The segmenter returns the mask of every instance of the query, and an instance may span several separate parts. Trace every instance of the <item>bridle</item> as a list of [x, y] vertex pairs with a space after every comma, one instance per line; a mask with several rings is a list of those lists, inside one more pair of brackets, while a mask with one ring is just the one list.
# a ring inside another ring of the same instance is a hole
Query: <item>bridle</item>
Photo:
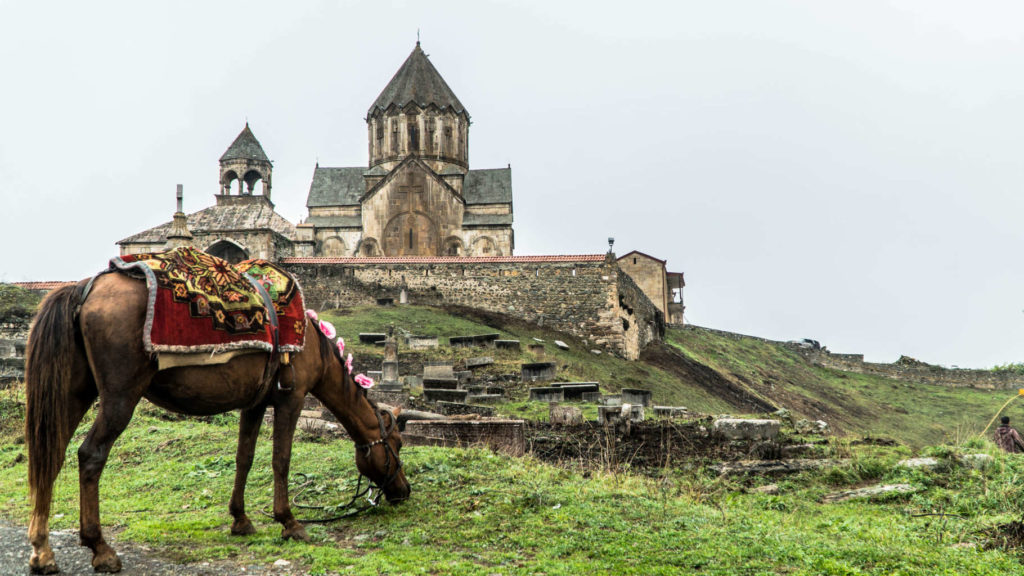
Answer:
[[[398, 454], [387, 440], [398, 425], [397, 419], [392, 411], [382, 408], [377, 408], [376, 413], [381, 438], [365, 444], [356, 444], [355, 449], [364, 451], [365, 458], [369, 459], [373, 448], [379, 445], [384, 445], [386, 457], [384, 471], [390, 470], [392, 457], [394, 457], [395, 462], [394, 470], [383, 483], [373, 481], [368, 477], [369, 482], [379, 490], [375, 498], [372, 494], [372, 487], [367, 487], [371, 492], [370, 500], [376, 505], [385, 488], [391, 485], [402, 471], [403, 465]], [[383, 415], [388, 414], [390, 420], [389, 424], [385, 427]], [[361, 472], [360, 481], [363, 476]]]
[[[403, 467], [401, 460], [397, 453], [387, 441], [391, 434], [397, 427], [397, 419], [392, 411], [382, 408], [375, 408], [380, 432], [380, 438], [365, 444], [356, 444], [355, 449], [364, 451], [364, 455], [368, 459], [374, 447], [380, 445], [385, 447], [386, 452], [385, 471], [390, 468], [393, 455], [395, 463], [395, 469], [382, 484], [374, 481], [360, 472], [358, 478], [355, 493], [347, 503], [343, 505], [329, 507], [336, 510], [340, 509], [349, 511], [342, 514], [329, 517], [310, 519], [300, 519], [299, 521], [305, 524], [327, 523], [342, 519], [349, 518], [378, 505], [385, 488], [396, 480]], [[309, 478], [299, 488], [293, 496], [292, 505], [297, 508], [323, 510], [328, 507], [299, 503], [299, 497], [313, 481]], [[385, 426], [383, 416], [386, 412], [390, 418], [390, 425]], [[365, 497], [366, 503], [358, 507], [352, 508], [356, 503]], [[364, 477], [367, 481], [367, 486], [363, 488]], [[304, 473], [297, 474], [306, 477]]]

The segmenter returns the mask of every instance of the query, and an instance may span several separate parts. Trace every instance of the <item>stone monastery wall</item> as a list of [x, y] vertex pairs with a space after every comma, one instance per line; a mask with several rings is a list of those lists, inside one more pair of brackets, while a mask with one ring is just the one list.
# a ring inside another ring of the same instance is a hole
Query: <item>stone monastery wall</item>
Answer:
[[309, 307], [330, 308], [373, 303], [382, 298], [393, 298], [397, 304], [404, 289], [408, 303], [432, 305], [459, 305], [517, 317], [586, 339], [594, 348], [605, 348], [630, 359], [636, 359], [644, 346], [663, 337], [664, 317], [629, 277], [602, 255], [583, 256], [478, 258], [297, 258], [283, 259], [282, 264], [299, 277]]
[[953, 387], [969, 387], [1000, 390], [1024, 388], [1024, 374], [1008, 371], [949, 368], [928, 364], [903, 355], [895, 363], [879, 363], [865, 362], [862, 354], [841, 354], [833, 353], [824, 348], [815, 348], [806, 346], [800, 343], [775, 341], [713, 329], [689, 325], [684, 329], [702, 331], [733, 339], [751, 339], [773, 344], [784, 346], [798, 353], [811, 363], [823, 367], [836, 370], [878, 376], [901, 381], [907, 381]]

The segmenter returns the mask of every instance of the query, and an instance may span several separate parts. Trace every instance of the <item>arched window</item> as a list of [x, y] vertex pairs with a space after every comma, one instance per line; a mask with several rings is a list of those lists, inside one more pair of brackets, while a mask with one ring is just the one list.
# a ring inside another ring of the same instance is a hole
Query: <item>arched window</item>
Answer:
[[235, 181], [239, 181], [239, 193], [241, 186], [241, 181], [237, 173], [232, 170], [229, 170], [223, 174], [221, 184], [222, 190], [221, 194], [227, 195], [231, 194], [231, 187]]
[[425, 145], [426, 153], [430, 154], [434, 153], [435, 144], [434, 140], [436, 128], [435, 125], [435, 118], [432, 116], [427, 116], [425, 120]]
[[225, 260], [232, 264], [236, 264], [249, 258], [249, 256], [246, 250], [233, 241], [227, 239], [218, 241], [206, 248], [206, 252], [209, 254]]
[[410, 152], [415, 152], [419, 150], [419, 134], [417, 120], [414, 118], [407, 123], [408, 144]]
[[366, 257], [373, 257], [379, 255], [379, 251], [378, 246], [376, 240], [372, 238], [368, 238], [363, 241], [360, 250], [361, 254]]
[[343, 257], [345, 254], [345, 244], [338, 236], [333, 236], [324, 240], [321, 249], [321, 255], [325, 257]]
[[461, 256], [463, 253], [462, 241], [457, 237], [453, 236], [445, 239], [444, 250], [444, 256]]

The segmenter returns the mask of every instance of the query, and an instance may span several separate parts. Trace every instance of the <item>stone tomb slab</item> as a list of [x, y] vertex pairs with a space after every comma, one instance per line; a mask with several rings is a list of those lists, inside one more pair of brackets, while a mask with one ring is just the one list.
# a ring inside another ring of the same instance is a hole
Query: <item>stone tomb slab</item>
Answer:
[[652, 392], [648, 390], [625, 388], [621, 390], [621, 403], [626, 404], [641, 405], [646, 407], [652, 405]]
[[382, 343], [387, 339], [387, 335], [383, 333], [359, 333], [358, 337], [360, 342], [370, 344]]
[[563, 388], [549, 387], [534, 387], [529, 389], [529, 401], [550, 402], [562, 402], [565, 400]]
[[549, 420], [551, 424], [562, 425], [575, 425], [583, 423], [583, 416], [582, 411], [579, 407], [573, 406], [563, 406], [553, 402], [549, 405]]
[[600, 401], [601, 406], [621, 406], [623, 402], [621, 394], [614, 394], [612, 395], [607, 395], [601, 396]]
[[686, 407], [678, 406], [654, 406], [653, 411], [655, 416], [670, 418], [682, 417], [688, 415], [688, 410]]
[[459, 388], [459, 380], [456, 378], [423, 378], [422, 383], [424, 390], [455, 390]]
[[483, 357], [467, 358], [465, 361], [465, 365], [467, 369], [470, 369], [488, 366], [494, 364], [494, 358], [489, 356], [485, 356]]
[[423, 378], [441, 378], [450, 379], [455, 377], [451, 362], [425, 362], [423, 368]]
[[490, 420], [407, 421], [403, 437], [410, 445], [463, 446], [486, 445], [492, 449], [514, 456], [522, 456], [525, 452], [525, 437], [524, 422], [520, 420]]
[[713, 425], [714, 430], [723, 437], [730, 440], [774, 440], [778, 435], [780, 427], [780, 421], [767, 419], [740, 419], [724, 418], [715, 421]]
[[450, 402], [465, 403], [469, 393], [465, 390], [449, 389], [431, 389], [425, 388], [423, 392], [423, 397], [430, 402], [443, 401]]
[[472, 394], [474, 395], [467, 395], [466, 402], [471, 404], [475, 403], [480, 404], [496, 404], [504, 401], [504, 396], [500, 394]]
[[376, 402], [387, 404], [393, 407], [398, 407], [405, 408], [409, 399], [409, 394], [401, 390], [395, 391], [386, 390], [379, 386], [367, 391], [367, 397]]
[[609, 424], [618, 421], [628, 420], [632, 422], [643, 422], [645, 418], [644, 409], [642, 405], [634, 405], [624, 404], [620, 406], [598, 406], [598, 420], [599, 424]]
[[503, 340], [499, 339], [494, 341], [494, 346], [498, 349], [516, 350], [517, 351], [521, 349], [520, 342], [519, 340]]
[[438, 401], [434, 404], [438, 413], [447, 416], [452, 416], [477, 415], [481, 417], [490, 417], [494, 416], [495, 411], [494, 407], [444, 401]]
[[439, 342], [437, 336], [421, 336], [412, 335], [405, 337], [405, 347], [411, 350], [416, 350], [433, 349], [439, 347]]
[[481, 347], [494, 347], [494, 342], [501, 338], [499, 333], [467, 336], [457, 336], [449, 337], [449, 345], [453, 347], [468, 347], [472, 346]]
[[557, 369], [557, 365], [553, 362], [539, 362], [537, 363], [526, 363], [521, 365], [521, 370], [522, 380], [525, 382], [552, 380], [556, 377]]
[[564, 392], [565, 401], [582, 401], [584, 393], [599, 393], [599, 384], [596, 382], [564, 382], [560, 383], [552, 383], [551, 386], [561, 388]]

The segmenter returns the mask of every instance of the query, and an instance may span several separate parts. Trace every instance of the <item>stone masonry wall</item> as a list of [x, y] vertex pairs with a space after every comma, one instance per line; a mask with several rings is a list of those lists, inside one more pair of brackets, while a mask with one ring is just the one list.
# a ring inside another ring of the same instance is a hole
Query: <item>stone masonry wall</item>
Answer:
[[1003, 390], [1024, 388], [1024, 374], [1008, 371], [1001, 371], [970, 369], [953, 369], [932, 365], [904, 356], [893, 363], [877, 363], [865, 362], [860, 354], [833, 354], [826, 350], [809, 350], [797, 349], [798, 352], [813, 363], [828, 368], [845, 371], [886, 377], [897, 380], [919, 382], [954, 387], [968, 387]]
[[636, 359], [644, 346], [664, 335], [664, 317], [628, 276], [620, 272], [614, 261], [600, 260], [518, 261], [511, 259], [469, 262], [460, 261], [361, 263], [352, 259], [312, 262], [301, 259], [286, 259], [282, 263], [300, 279], [309, 307], [330, 308], [373, 303], [379, 298], [393, 298], [397, 303], [404, 289], [409, 303], [431, 305], [459, 305], [513, 316], [587, 339], [596, 347], [612, 350], [629, 359]]
[[824, 348], [813, 348], [797, 343], [775, 341], [718, 330], [689, 325], [684, 329], [707, 332], [733, 339], [751, 339], [787, 347], [804, 357], [808, 362], [822, 367], [843, 371], [878, 376], [903, 381], [907, 381], [954, 387], [968, 387], [1003, 390], [1024, 388], [1024, 374], [1008, 371], [949, 368], [929, 364], [904, 356], [893, 363], [879, 363], [865, 362], [862, 354], [840, 354], [832, 353]]

